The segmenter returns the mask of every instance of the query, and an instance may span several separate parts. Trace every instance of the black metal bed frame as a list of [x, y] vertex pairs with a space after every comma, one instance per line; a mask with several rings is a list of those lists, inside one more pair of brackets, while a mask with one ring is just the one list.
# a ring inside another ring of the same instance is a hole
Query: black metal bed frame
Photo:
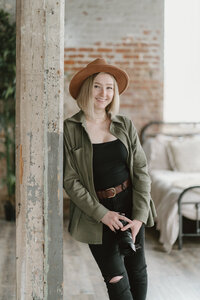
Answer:
[[[199, 216], [200, 200], [199, 202], [193, 201], [195, 202], [182, 202], [183, 196], [189, 191], [195, 189], [200, 189], [200, 185], [196, 185], [198, 186], [192, 186], [187, 188], [183, 190], [179, 196], [178, 201], [178, 205], [179, 223], [179, 230], [178, 243], [178, 247], [180, 251], [182, 248], [183, 241], [183, 237], [187, 236], [190, 237], [200, 237], [200, 214]], [[191, 204], [195, 205], [196, 213], [196, 221], [195, 219], [196, 225], [196, 232], [194, 233], [184, 233], [183, 230], [183, 217], [181, 209], [183, 205], [191, 205]]]
[[[154, 137], [158, 134], [160, 134], [177, 137], [186, 136], [190, 136], [200, 134], [200, 122], [172, 122], [156, 121], [152, 121], [148, 123], [141, 129], [140, 137], [141, 143], [143, 143], [146, 137]], [[172, 132], [162, 131], [164, 132], [158, 131], [151, 134], [146, 134], [147, 130], [151, 127], [155, 126], [156, 124], [158, 128], [159, 127], [165, 126], [171, 127], [173, 126], [178, 129], [180, 129], [173, 133]], [[186, 132], [181, 132], [180, 130], [181, 126], [185, 126], [185, 128], [190, 126], [191, 128], [192, 126], [191, 131]], [[194, 130], [196, 126], [197, 130], [197, 131]]]
[[[195, 189], [200, 189], [200, 185], [194, 185], [196, 186], [191, 186], [183, 190], [180, 194], [177, 200], [178, 204], [179, 226], [178, 245], [178, 249], [180, 250], [182, 249], [183, 241], [183, 237], [187, 236], [188, 237], [200, 237], [200, 216], [199, 212], [200, 206], [200, 201], [186, 202], [182, 202], [184, 195], [188, 192]], [[170, 122], [156, 121], [152, 121], [147, 124], [142, 128], [140, 136], [141, 143], [143, 144], [146, 138], [150, 137], [154, 137], [159, 134], [170, 136], [178, 137], [198, 135], [200, 134], [200, 122]], [[183, 223], [182, 206], [184, 205], [195, 205], [196, 213], [196, 221], [195, 219], [196, 225], [195, 232], [193, 233], [184, 233], [183, 230]], [[171, 126], [177, 127], [177, 132], [170, 133], [172, 132], [159, 131], [158, 128], [159, 126], [163, 127], [166, 126], [170, 127]], [[181, 133], [180, 126], [191, 126], [191, 132], [187, 131]], [[157, 126], [157, 128], [156, 132], [147, 134], [147, 130], [153, 126]], [[194, 128], [198, 128], [195, 132]]]

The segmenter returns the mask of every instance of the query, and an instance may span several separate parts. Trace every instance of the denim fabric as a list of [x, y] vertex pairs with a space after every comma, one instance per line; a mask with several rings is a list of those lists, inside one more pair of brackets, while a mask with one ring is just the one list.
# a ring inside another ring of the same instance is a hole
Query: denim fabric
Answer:
[[[146, 264], [144, 250], [144, 224], [141, 228], [136, 238], [136, 242], [135, 242], [137, 250], [133, 255], [125, 257], [120, 256], [116, 233], [111, 231], [107, 225], [103, 225], [103, 243], [100, 245], [89, 244], [89, 247], [101, 271], [103, 277], [106, 284], [110, 300], [146, 300], [147, 284], [147, 277]], [[116, 195], [114, 198], [102, 200], [101, 203], [106, 207], [111, 210], [123, 213], [128, 217], [130, 217], [131, 209], [131, 188], [129, 188], [124, 191]], [[124, 276], [116, 283], [110, 283], [109, 281], [116, 276]]]

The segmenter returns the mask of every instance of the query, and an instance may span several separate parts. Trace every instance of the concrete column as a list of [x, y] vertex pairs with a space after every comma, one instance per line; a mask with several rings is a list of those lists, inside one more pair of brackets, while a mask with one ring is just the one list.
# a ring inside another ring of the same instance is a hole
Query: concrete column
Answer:
[[17, 0], [16, 10], [17, 32], [17, 73], [16, 128], [16, 246], [16, 258], [17, 300], [42, 300], [46, 299], [51, 300], [63, 299], [63, 200], [62, 189], [63, 113], [63, 88], [64, 72], [63, 68], [64, 52], [64, 0]]

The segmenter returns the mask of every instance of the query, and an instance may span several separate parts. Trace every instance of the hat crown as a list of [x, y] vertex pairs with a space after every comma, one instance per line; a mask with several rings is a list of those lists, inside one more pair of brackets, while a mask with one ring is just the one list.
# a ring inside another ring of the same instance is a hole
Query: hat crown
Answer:
[[96, 59], [87, 65], [87, 67], [89, 67], [95, 65], [107, 65], [107, 63], [105, 59], [102, 58], [98, 58]]

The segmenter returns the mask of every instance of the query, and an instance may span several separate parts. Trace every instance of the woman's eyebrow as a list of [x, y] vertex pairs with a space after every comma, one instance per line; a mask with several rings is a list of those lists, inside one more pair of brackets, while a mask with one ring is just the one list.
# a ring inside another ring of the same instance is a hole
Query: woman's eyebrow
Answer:
[[[102, 84], [96, 81], [93, 82], [100, 85], [102, 85]], [[112, 83], [106, 83], [106, 85], [115, 85]]]

